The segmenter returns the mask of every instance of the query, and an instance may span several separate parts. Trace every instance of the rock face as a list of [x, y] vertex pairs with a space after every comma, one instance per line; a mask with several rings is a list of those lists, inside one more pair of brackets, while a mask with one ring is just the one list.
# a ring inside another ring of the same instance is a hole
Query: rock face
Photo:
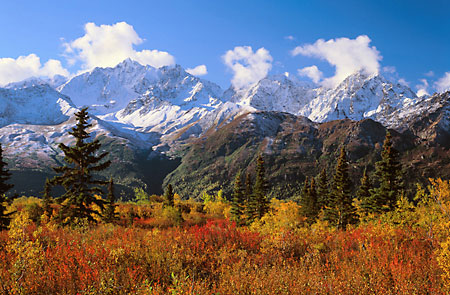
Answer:
[[[159, 159], [163, 168], [167, 156], [183, 158], [180, 167], [166, 178], [166, 182], [173, 179], [204, 178], [198, 188], [213, 187], [211, 178], [217, 169], [221, 178], [232, 177], [234, 162], [251, 166], [253, 156], [258, 152], [277, 159], [272, 163], [275, 180], [281, 182], [300, 177], [304, 172], [290, 173], [291, 161], [303, 169], [314, 171], [317, 166], [314, 161], [333, 161], [336, 148], [343, 143], [347, 143], [351, 160], [365, 159], [382, 140], [386, 127], [396, 130], [404, 145], [398, 145], [404, 150], [412, 150], [419, 146], [448, 149], [450, 145], [450, 92], [419, 98], [406, 86], [391, 82], [380, 75], [368, 75], [361, 72], [354, 73], [332, 90], [283, 75], [269, 76], [245, 89], [229, 89], [224, 91], [214, 83], [193, 76], [177, 65], [157, 69], [128, 59], [112, 68], [97, 68], [67, 80], [61, 76], [50, 79], [34, 78], [0, 87], [0, 141], [6, 150], [5, 154], [14, 169], [32, 169], [49, 172], [61, 159], [61, 152], [57, 147], [60, 142], [71, 143], [67, 132], [74, 126], [73, 113], [86, 105], [93, 120], [92, 135], [102, 140], [108, 148], [114, 151], [112, 156], [121, 168], [115, 172], [125, 185], [148, 183], [143, 172], [150, 161]], [[184, 169], [186, 162], [200, 170]], [[199, 149], [201, 145], [210, 146], [205, 150]], [[187, 184], [177, 181], [180, 188]], [[435, 151], [442, 156], [447, 152]], [[192, 155], [196, 157], [195, 161], [189, 160]], [[292, 190], [279, 189], [285, 193]]]

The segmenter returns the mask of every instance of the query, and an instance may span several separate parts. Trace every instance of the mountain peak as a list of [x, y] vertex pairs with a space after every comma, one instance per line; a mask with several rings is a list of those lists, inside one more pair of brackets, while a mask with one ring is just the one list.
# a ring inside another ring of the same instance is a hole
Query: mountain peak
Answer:
[[118, 69], [141, 69], [147, 67], [136, 61], [130, 58], [127, 58], [120, 63], [113, 67], [111, 68]]

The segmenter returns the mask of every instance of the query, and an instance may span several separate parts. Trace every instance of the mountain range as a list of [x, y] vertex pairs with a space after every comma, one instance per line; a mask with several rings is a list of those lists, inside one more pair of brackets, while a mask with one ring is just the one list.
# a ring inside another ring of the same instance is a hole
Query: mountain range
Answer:
[[263, 153], [268, 167], [269, 178], [273, 184], [272, 196], [287, 197], [295, 193], [305, 176], [313, 176], [323, 167], [331, 172], [338, 149], [345, 143], [354, 168], [352, 173], [357, 177], [365, 166], [372, 170], [379, 153], [386, 130], [390, 129], [394, 136], [396, 146], [401, 152], [406, 174], [419, 178], [449, 176], [450, 156], [450, 92], [419, 97], [407, 86], [388, 80], [381, 75], [356, 72], [332, 89], [284, 75], [269, 76], [244, 89], [230, 88], [226, 90], [211, 82], [189, 74], [179, 65], [155, 68], [127, 59], [113, 68], [96, 68], [68, 79], [58, 76], [51, 79], [34, 78], [0, 87], [0, 139], [19, 194], [39, 194], [44, 178], [52, 175], [52, 167], [62, 164], [63, 155], [57, 146], [62, 142], [70, 145], [73, 140], [68, 132], [75, 124], [73, 114], [82, 107], [87, 107], [92, 119], [91, 135], [102, 142], [102, 148], [110, 152], [109, 158], [115, 163], [103, 176], [114, 175], [125, 199], [133, 187], [146, 187], [150, 193], [161, 193], [162, 186], [172, 182], [182, 197], [196, 197], [205, 191], [230, 190], [230, 184], [238, 170], [252, 171], [256, 154]]

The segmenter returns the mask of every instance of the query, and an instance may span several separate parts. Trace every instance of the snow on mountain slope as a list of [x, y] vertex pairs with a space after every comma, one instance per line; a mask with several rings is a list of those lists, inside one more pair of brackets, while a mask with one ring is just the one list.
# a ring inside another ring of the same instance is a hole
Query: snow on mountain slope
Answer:
[[20, 88], [0, 88], [0, 126], [4, 126], [12, 123], [42, 125], [51, 125], [58, 124], [65, 121], [70, 118], [76, 110], [70, 98], [58, 92], [46, 84], [41, 85], [35, 85], [30, 87]]
[[313, 121], [320, 122], [349, 118], [353, 120], [360, 120], [366, 118], [371, 118], [382, 123], [386, 123], [384, 118], [393, 112], [411, 103], [412, 100], [418, 100], [417, 96], [407, 87], [397, 83], [390, 82], [380, 75], [367, 75], [361, 72], [348, 76], [340, 85], [333, 89], [326, 89], [322, 88], [317, 91], [317, 97], [312, 100], [309, 104], [301, 109], [297, 114], [306, 116]]
[[[57, 164], [55, 161], [56, 157], [63, 157], [63, 153], [58, 147], [59, 143], [64, 143], [67, 145], [73, 145], [75, 140], [69, 133], [76, 124], [76, 119], [72, 116], [71, 118], [59, 124], [50, 125], [24, 124], [10, 124], [0, 128], [0, 141], [9, 159], [14, 159], [14, 168], [37, 168], [41, 169], [45, 168], [49, 169]], [[154, 133], [141, 133], [123, 126], [117, 123], [106, 122], [92, 116], [90, 134], [91, 138], [98, 138], [102, 137], [116, 140], [118, 142], [140, 148], [145, 148], [155, 145], [159, 142], [159, 135]]]
[[414, 113], [429, 109], [438, 103], [425, 97], [418, 98], [408, 87], [393, 83], [379, 75], [368, 75], [358, 72], [350, 76], [334, 89], [327, 89], [283, 75], [268, 76], [246, 89], [238, 90], [231, 88], [224, 92], [220, 87], [213, 83], [188, 74], [184, 69], [177, 65], [157, 69], [128, 59], [113, 68], [98, 68], [75, 77], [58, 87], [60, 94], [47, 84], [58, 85], [64, 78], [55, 78], [53, 82], [38, 78], [32, 78], [22, 82], [12, 83], [4, 89], [0, 89], [0, 126], [14, 123], [19, 124], [49, 125], [63, 123], [73, 113], [76, 107], [89, 106], [89, 113], [95, 117], [105, 134], [122, 137], [145, 146], [144, 142], [148, 140], [158, 145], [176, 141], [183, 141], [193, 136], [197, 137], [210, 130], [214, 130], [241, 114], [259, 111], [279, 111], [304, 116], [315, 122], [321, 122], [347, 118], [355, 120], [371, 118], [389, 127], [399, 129], [412, 120]]
[[118, 111], [126, 106], [129, 101], [138, 97], [143, 94], [147, 86], [156, 81], [158, 77], [158, 70], [151, 67], [145, 67], [134, 61], [127, 59], [113, 68], [96, 68], [89, 72], [84, 73], [74, 77], [58, 89], [61, 93], [71, 97], [74, 104], [80, 107], [89, 106], [90, 113], [97, 115], [102, 115]]
[[[105, 119], [113, 120], [118, 119], [114, 114], [126, 108], [126, 112], [120, 112], [122, 118], [130, 114], [133, 104], [143, 104], [153, 98], [169, 102], [175, 105], [186, 105], [192, 103], [189, 107], [207, 105], [213, 100], [217, 100], [222, 94], [220, 87], [210, 82], [204, 81], [187, 73], [179, 65], [164, 67], [158, 69], [148, 66], [144, 66], [132, 60], [128, 59], [113, 68], [98, 68], [75, 77], [59, 88], [60, 92], [70, 97], [77, 106], [88, 106], [91, 113], [97, 115], [106, 115]], [[129, 118], [132, 123], [138, 126], [139, 122]]]
[[130, 124], [137, 127], [141, 127], [141, 130], [158, 132], [162, 134], [172, 132], [198, 120], [222, 104], [220, 98], [223, 93], [219, 86], [207, 81], [202, 80], [187, 73], [179, 66], [173, 67], [164, 67], [159, 70], [159, 80], [147, 88], [143, 95], [133, 100], [123, 109], [116, 113], [115, 117], [118, 121]]
[[128, 59], [113, 68], [98, 68], [73, 78], [60, 88], [61, 92], [71, 97], [77, 106], [89, 106], [89, 112], [98, 116], [103, 120], [137, 127], [140, 132], [157, 132], [161, 134], [166, 134], [177, 130], [197, 121], [222, 104], [221, 98], [224, 91], [216, 84], [198, 78], [189, 74], [178, 65], [163, 67], [158, 69], [148, 66], [143, 66], [134, 61]]
[[237, 90], [233, 88], [228, 89], [224, 95], [225, 100], [235, 102], [241, 105], [250, 106], [258, 110], [271, 111], [280, 111], [294, 114], [316, 97], [316, 93], [315, 84], [297, 80], [293, 77], [288, 77], [285, 75], [275, 75], [273, 76], [269, 76], [252, 85], [250, 88]]
[[339, 119], [361, 120], [365, 118], [371, 118], [385, 124], [392, 124], [394, 120], [386, 120], [390, 115], [398, 110], [405, 108], [424, 98], [418, 98], [415, 93], [407, 87], [397, 83], [390, 82], [379, 74], [369, 75], [362, 72], [357, 72], [345, 79], [340, 85], [332, 89], [321, 87], [312, 83], [303, 82], [291, 77], [280, 75], [266, 77], [247, 89], [236, 90], [232, 88], [228, 89], [224, 95], [225, 100], [233, 101], [242, 106], [250, 106], [257, 110], [270, 111], [281, 111], [307, 117], [314, 122], [324, 122]]
[[17, 82], [13, 82], [8, 84], [3, 88], [12, 89], [17, 89], [31, 87], [37, 85], [44, 85], [46, 84], [55, 89], [67, 82], [67, 78], [63, 76], [59, 75], [55, 75], [55, 76], [51, 78], [47, 77], [33, 77]]

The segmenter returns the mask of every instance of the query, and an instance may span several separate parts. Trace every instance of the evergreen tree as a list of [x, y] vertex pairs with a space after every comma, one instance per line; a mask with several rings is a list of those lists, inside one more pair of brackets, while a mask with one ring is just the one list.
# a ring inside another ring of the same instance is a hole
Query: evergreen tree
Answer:
[[366, 169], [364, 169], [363, 175], [361, 179], [361, 183], [359, 188], [357, 192], [357, 198], [360, 200], [362, 209], [367, 213], [372, 211], [373, 205], [373, 201], [371, 192], [372, 188], [372, 185], [369, 177], [368, 177]]
[[309, 189], [310, 209], [310, 222], [312, 222], [317, 218], [320, 208], [318, 204], [318, 199], [317, 190], [314, 178], [311, 178], [310, 189]]
[[303, 185], [303, 187], [300, 194], [300, 205], [302, 206], [302, 210], [307, 207], [307, 203], [309, 190], [309, 180], [308, 176], [306, 176]]
[[108, 192], [106, 200], [106, 204], [104, 212], [104, 221], [108, 223], [112, 222], [118, 218], [118, 214], [115, 212], [116, 204], [116, 197], [114, 191], [114, 183], [112, 177], [111, 177], [108, 184]]
[[312, 224], [317, 217], [319, 210], [317, 199], [317, 191], [314, 178], [311, 178], [311, 182], [309, 182], [308, 176], [305, 180], [304, 187], [302, 191], [302, 203], [301, 201], [303, 215], [308, 218], [307, 219], [308, 224]]
[[352, 204], [351, 185], [351, 181], [348, 174], [349, 165], [347, 159], [344, 146], [341, 150], [339, 158], [336, 166], [336, 170], [333, 181], [331, 195], [331, 206], [327, 208], [326, 213], [327, 218], [340, 229], [345, 229], [347, 225], [356, 221], [356, 215], [354, 206]]
[[269, 208], [269, 201], [266, 195], [268, 191], [269, 187], [268, 182], [265, 176], [264, 160], [260, 154], [257, 159], [256, 178], [254, 187], [253, 192], [254, 200], [256, 204], [256, 217], [260, 219], [264, 216], [264, 214], [268, 212]]
[[241, 223], [241, 216], [244, 212], [243, 213], [244, 207], [244, 193], [242, 187], [241, 174], [240, 170], [235, 178], [234, 184], [234, 188], [231, 206], [232, 204], [231, 211], [232, 218], [239, 226]]
[[250, 224], [255, 220], [256, 216], [257, 206], [253, 193], [253, 187], [250, 173], [246, 173], [245, 188], [244, 196], [245, 204], [245, 210], [246, 220], [247, 224]]
[[45, 182], [44, 189], [44, 190], [42, 193], [43, 206], [43, 210], [45, 214], [50, 217], [52, 215], [52, 211], [51, 204], [52, 203], [51, 196], [51, 184], [49, 179], [47, 178]]
[[318, 177], [317, 190], [318, 208], [321, 209], [330, 202], [329, 197], [329, 186], [328, 179], [325, 167], [324, 169], [322, 169]]
[[75, 114], [77, 123], [70, 133], [76, 140], [75, 146], [69, 147], [63, 143], [59, 144], [59, 148], [63, 151], [65, 155], [64, 159], [67, 164], [63, 166], [54, 168], [55, 172], [59, 174], [51, 180], [52, 185], [60, 185], [64, 188], [65, 193], [57, 199], [62, 205], [59, 213], [59, 217], [63, 225], [71, 224], [78, 219], [86, 219], [91, 222], [95, 221], [94, 215], [101, 217], [101, 212], [93, 208], [92, 205], [97, 205], [102, 210], [104, 209], [105, 201], [97, 196], [101, 196], [103, 192], [100, 186], [106, 186], [108, 181], [95, 180], [92, 173], [101, 171], [107, 168], [112, 163], [109, 161], [100, 162], [107, 156], [107, 152], [97, 155], [101, 145], [97, 139], [89, 142], [90, 136], [87, 129], [93, 125], [88, 123], [89, 118], [87, 108], [84, 108]]
[[171, 184], [168, 184], [164, 195], [164, 205], [170, 207], [174, 207], [174, 197], [173, 188]]
[[0, 230], [7, 229], [10, 221], [10, 215], [13, 213], [6, 213], [6, 207], [8, 200], [6, 196], [7, 191], [14, 187], [15, 185], [6, 183], [10, 178], [11, 174], [7, 168], [7, 163], [3, 159], [3, 149], [0, 143]]
[[392, 144], [392, 137], [389, 131], [387, 133], [384, 142], [380, 161], [376, 163], [376, 169], [375, 174], [379, 183], [378, 187], [374, 189], [373, 200], [373, 211], [380, 212], [394, 210], [398, 199], [401, 194], [403, 184], [402, 182], [401, 165], [398, 160], [398, 153]]

